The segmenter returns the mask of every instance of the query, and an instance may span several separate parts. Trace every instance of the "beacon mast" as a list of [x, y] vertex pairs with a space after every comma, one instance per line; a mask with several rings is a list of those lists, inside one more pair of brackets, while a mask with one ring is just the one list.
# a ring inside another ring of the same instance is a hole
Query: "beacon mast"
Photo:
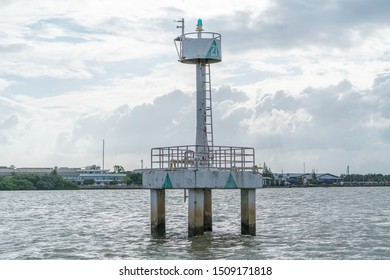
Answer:
[[220, 146], [214, 145], [213, 132], [211, 83], [210, 64], [222, 62], [221, 49], [221, 34], [212, 32], [204, 32], [202, 19], [198, 19], [195, 32], [185, 33], [184, 19], [180, 19], [177, 27], [181, 29], [181, 35], [174, 39], [179, 61], [184, 64], [195, 65], [196, 79], [196, 134], [195, 145], [187, 145], [151, 148], [151, 168], [142, 170], [143, 174], [143, 188], [151, 190], [151, 235], [156, 236], [164, 236], [166, 232], [165, 223], [165, 191], [171, 189], [184, 189], [186, 194], [188, 189], [188, 237], [204, 234], [207, 231], [212, 231], [212, 189], [241, 189], [241, 234], [256, 235], [256, 188], [263, 188], [262, 177], [255, 164], [255, 153], [254, 148], [246, 147]]
[[214, 147], [212, 112], [211, 81], [210, 64], [221, 62], [221, 37], [220, 33], [208, 32], [203, 31], [203, 24], [201, 19], [198, 20], [195, 32], [189, 33], [185, 33], [184, 26], [184, 19], [177, 21], [182, 24], [177, 27], [182, 29], [182, 35], [177, 37], [174, 41], [180, 62], [186, 64], [194, 64], [196, 67], [196, 136], [195, 145], [199, 147], [196, 157], [201, 166], [202, 160], [209, 160], [209, 148]]

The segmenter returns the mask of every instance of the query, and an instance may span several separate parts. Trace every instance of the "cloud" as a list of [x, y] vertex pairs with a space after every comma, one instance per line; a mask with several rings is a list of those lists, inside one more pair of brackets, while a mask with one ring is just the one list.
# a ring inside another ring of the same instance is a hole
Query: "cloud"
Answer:
[[[193, 145], [195, 141], [195, 96], [177, 90], [154, 99], [153, 103], [138, 105], [132, 108], [127, 105], [120, 106], [114, 110], [106, 112], [101, 111], [80, 116], [74, 123], [72, 129], [58, 135], [56, 142], [57, 153], [69, 156], [68, 151], [73, 151], [74, 154], [83, 154], [85, 158], [100, 154], [100, 141], [105, 139], [113, 162], [116, 158], [125, 161], [129, 165], [134, 162], [138, 162], [140, 158], [148, 158], [150, 149], [154, 147], [182, 145]], [[250, 111], [243, 106], [247, 99], [245, 93], [223, 86], [215, 91], [214, 111], [215, 139], [222, 145], [234, 145], [239, 143], [240, 135], [238, 131], [243, 129], [239, 121], [245, 117], [250, 117]], [[127, 159], [122, 159], [126, 155]]]
[[[325, 88], [309, 88], [296, 97], [284, 92], [279, 92], [274, 95], [268, 95], [259, 101], [251, 126], [256, 134], [262, 135], [263, 139], [267, 139], [267, 134], [275, 134], [288, 138], [291, 148], [327, 148], [358, 149], [366, 144], [370, 133], [374, 133], [378, 129], [387, 129], [382, 123], [390, 121], [383, 118], [380, 106], [381, 99], [377, 88], [366, 92], [361, 92], [354, 89], [348, 81], [342, 81], [338, 85]], [[381, 144], [382, 139], [376, 139], [378, 143], [369, 141], [371, 145]], [[255, 129], [262, 122], [262, 127]], [[271, 121], [268, 127], [267, 121]], [[269, 131], [272, 127], [274, 131]]]
[[249, 99], [245, 92], [241, 91], [238, 90], [225, 85], [220, 87], [214, 92], [212, 97], [213, 101], [218, 102], [222, 102], [228, 100], [234, 102], [244, 102], [248, 100]]
[[15, 114], [6, 118], [4, 121], [0, 122], [0, 129], [8, 129], [17, 124], [19, 119], [17, 115]]
[[191, 143], [194, 137], [192, 133], [193, 123], [194, 118], [192, 114], [188, 114], [192, 111], [192, 98], [180, 91], [175, 91], [161, 97], [157, 97], [152, 104], [143, 104], [131, 108], [126, 105], [121, 106], [112, 111], [106, 113], [99, 112], [82, 116], [75, 121], [74, 126], [72, 130], [61, 134], [57, 139], [57, 152], [72, 150], [76, 153], [93, 154], [97, 155], [100, 154], [100, 141], [105, 138], [112, 163], [116, 158], [120, 158], [126, 154], [125, 162], [138, 162], [140, 158], [145, 158], [152, 147], [158, 146], [181, 145]]
[[[246, 94], [226, 86], [217, 89], [214, 94], [214, 137], [215, 145], [252, 146], [258, 151], [260, 160], [267, 161], [270, 166], [282, 169], [299, 165], [305, 160], [318, 167], [334, 165], [334, 170], [344, 169], [345, 163], [332, 163], [334, 154], [346, 154], [357, 165], [363, 166], [370, 158], [364, 158], [363, 154], [370, 155], [389, 148], [390, 124], [387, 108], [390, 104], [390, 99], [382, 100], [382, 92], [390, 90], [390, 83], [381, 83], [380, 86], [363, 92], [356, 90], [350, 82], [342, 80], [339, 84], [324, 88], [308, 88], [299, 95], [295, 96], [281, 91], [263, 96], [254, 106], [248, 106]], [[150, 148], [162, 146], [185, 145], [194, 143], [195, 123], [194, 98], [178, 90], [158, 98], [151, 104], [144, 104], [131, 108], [124, 106], [106, 114], [94, 114], [82, 117], [75, 122], [73, 132], [66, 137], [61, 136], [57, 143], [57, 150], [67, 150], [78, 145], [85, 144], [82, 148], [98, 154], [99, 148], [89, 149], [96, 140], [106, 138], [110, 142], [112, 156], [125, 154], [129, 157], [136, 155], [145, 158]], [[387, 162], [384, 154], [377, 162]], [[383, 171], [383, 167], [376, 164], [375, 168]], [[65, 144], [62, 139], [68, 139]], [[292, 159], [286, 161], [285, 157]]]
[[348, 164], [362, 170], [383, 171], [388, 161], [383, 155], [388, 151], [390, 107], [389, 84], [389, 2], [384, 0], [364, 1], [341, 0], [329, 1], [269, 0], [232, 1], [221, 10], [220, 3], [202, 2], [174, 1], [167, 4], [160, 1], [75, 1], [1, 1], [0, 16], [0, 158], [16, 165], [66, 165], [77, 166], [100, 162], [101, 140], [106, 138], [107, 159], [114, 164], [121, 163], [129, 168], [138, 166], [140, 158], [148, 159], [149, 148], [157, 146], [193, 144], [195, 136], [195, 70], [193, 66], [178, 63], [172, 40], [180, 33], [173, 20], [186, 17], [186, 32], [193, 32], [198, 15], [202, 17], [206, 31], [213, 31], [222, 33], [223, 63], [212, 66], [214, 140], [216, 145], [253, 146], [258, 152], [258, 162], [266, 161], [273, 168], [296, 170], [303, 162], [335, 170], [336, 174]]
[[103, 31], [99, 30], [95, 30], [87, 26], [82, 25], [76, 22], [71, 18], [62, 17], [58, 18], [48, 18], [42, 19], [28, 25], [29, 32], [25, 35], [27, 39], [37, 42], [57, 42], [70, 43], [75, 45], [87, 42], [94, 39], [91, 35], [97, 35]]
[[376, 0], [371, 2], [363, 1], [321, 1], [279, 0], [273, 2], [267, 10], [260, 14], [253, 16], [254, 11], [239, 11], [230, 16], [229, 22], [235, 24], [225, 25], [226, 18], [218, 18], [213, 22], [223, 34], [229, 49], [234, 48], [236, 52], [252, 47], [288, 49], [299, 47], [307, 48], [311, 46], [321, 46], [339, 48], [350, 48], [375, 34], [378, 29], [389, 28], [387, 15], [390, 10], [389, 2], [382, 0]]
[[19, 122], [19, 118], [17, 114], [13, 114], [11, 115], [4, 115], [2, 119], [0, 119], [0, 145], [4, 145], [4, 146], [10, 143], [11, 140], [8, 135], [7, 131], [9, 131], [13, 129], [18, 123]]
[[[310, 167], [315, 167], [327, 172], [341, 173], [348, 164], [356, 170], [369, 170], [386, 173], [385, 167], [388, 162], [386, 155], [389, 148], [390, 138], [390, 117], [388, 113], [390, 105], [388, 94], [390, 90], [390, 80], [381, 75], [376, 79], [372, 89], [363, 91], [356, 89], [349, 81], [345, 80], [332, 86], [321, 88], [308, 88], [296, 95], [283, 91], [265, 94], [254, 103], [245, 92], [226, 86], [218, 87], [213, 93], [214, 141], [215, 145], [250, 146], [256, 148], [258, 165], [265, 161], [274, 171], [281, 170], [299, 171], [303, 161]], [[93, 112], [67, 119], [60, 129], [56, 120], [66, 117], [69, 112], [62, 109], [48, 107], [44, 110], [37, 108], [23, 107], [3, 98], [2, 119], [0, 126], [0, 138], [5, 147], [17, 147], [30, 140], [31, 145], [15, 153], [21, 162], [29, 162], [29, 158], [39, 161], [60, 162], [64, 165], [76, 166], [82, 157], [84, 163], [99, 163], [101, 158], [101, 140], [106, 139], [106, 165], [110, 166], [119, 163], [128, 169], [138, 167], [142, 158], [148, 166], [149, 150], [154, 147], [195, 144], [195, 96], [177, 90], [156, 98], [152, 103], [146, 103], [134, 106], [122, 105], [113, 110]], [[52, 131], [45, 131], [45, 138], [41, 137], [47, 127], [53, 127]], [[20, 113], [12, 114], [13, 110]]]
[[[279, 170], [285, 168], [293, 162], [295, 157], [295, 166], [299, 166], [303, 161], [310, 162], [313, 166], [326, 165], [328, 169], [341, 170], [347, 164], [354, 164], [355, 168], [365, 168], [374, 171], [388, 172], [383, 164], [387, 162], [386, 156], [379, 154], [390, 148], [389, 140], [390, 120], [388, 113], [389, 98], [383, 98], [383, 92], [390, 92], [390, 83], [383, 83], [378, 87], [363, 91], [356, 90], [350, 82], [343, 81], [336, 85], [323, 88], [308, 88], [298, 95], [294, 96], [285, 92], [266, 95], [259, 100], [251, 119], [244, 121], [254, 145], [270, 162], [270, 166], [276, 166]], [[375, 154], [377, 162], [372, 159]]]

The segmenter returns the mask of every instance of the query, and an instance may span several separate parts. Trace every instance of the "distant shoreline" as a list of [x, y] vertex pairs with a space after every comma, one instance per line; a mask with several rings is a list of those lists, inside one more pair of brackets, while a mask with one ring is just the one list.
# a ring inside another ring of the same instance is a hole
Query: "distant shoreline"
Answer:
[[[364, 184], [366, 185], [358, 184], [346, 185], [318, 185], [300, 186], [296, 185], [290, 186], [264, 186], [261, 188], [257, 188], [260, 189], [297, 189], [302, 188], [306, 189], [315, 188], [351, 188], [364, 187], [368, 188], [373, 187], [390, 187], [390, 184]], [[151, 190], [149, 188], [145, 188], [140, 185], [131, 185], [121, 186], [104, 185], [100, 186], [80, 186], [76, 189], [69, 189], [67, 190]], [[0, 190], [1, 191], [49, 191], [66, 190], [67, 189], [47, 190], [26, 190], [21, 189], [17, 190]], [[215, 188], [215, 190], [225, 190], [222, 188]], [[173, 188], [173, 190], [182, 190], [181, 188], [177, 189]], [[237, 188], [237, 190], [239, 189], [241, 188]]]
[[141, 186], [143, 185], [94, 185], [82, 185], [78, 186], [79, 191], [80, 190], [95, 190], [112, 189], [145, 189]]
[[329, 188], [329, 187], [333, 188], [337, 188], [352, 187], [350, 188], [357, 187], [390, 187], [390, 183], [384, 183], [376, 184], [378, 183], [372, 184], [374, 183], [364, 184], [351, 184], [347, 183], [349, 184], [337, 185], [331, 185], [333, 184], [327, 185], [307, 185], [303, 186], [301, 185], [281, 186], [265, 186], [262, 188]]
[[[264, 186], [258, 189], [260, 189], [264, 188], [269, 189], [273, 189], [300, 188], [330, 188], [328, 187], [335, 188], [342, 188], [346, 187], [350, 188], [357, 187], [390, 187], [390, 183], [387, 184], [364, 184], [366, 185], [358, 184], [351, 184], [337, 185], [311, 185], [301, 186], [297, 185], [287, 186]], [[111, 189], [109, 190], [122, 189], [136, 189], [149, 190], [149, 188], [145, 188], [140, 185], [114, 186], [108, 185], [104, 185], [106, 186], [79, 186], [80, 191], [81, 190], [104, 190]], [[223, 188], [215, 188], [215, 190], [223, 190]], [[236, 188], [239, 189], [241, 188]]]

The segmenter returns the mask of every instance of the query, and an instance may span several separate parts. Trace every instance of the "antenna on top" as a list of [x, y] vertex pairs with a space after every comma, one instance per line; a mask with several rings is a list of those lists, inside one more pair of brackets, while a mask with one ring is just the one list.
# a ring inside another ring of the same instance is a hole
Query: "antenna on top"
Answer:
[[182, 20], [176, 20], [173, 22], [177, 22], [182, 24], [177, 26], [175, 27], [177, 28], [181, 28], [182, 30], [182, 35], [184, 35], [184, 30], [185, 26], [184, 22], [184, 18], [180, 19]]

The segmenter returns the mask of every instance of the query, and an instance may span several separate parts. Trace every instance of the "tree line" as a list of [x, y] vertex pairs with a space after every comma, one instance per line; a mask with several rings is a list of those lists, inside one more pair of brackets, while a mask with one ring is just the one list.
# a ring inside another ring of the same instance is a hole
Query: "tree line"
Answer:
[[[390, 182], [390, 175], [384, 175], [380, 173], [369, 173], [367, 174], [341, 174], [340, 177], [344, 182], [370, 182], [377, 183], [386, 182]], [[265, 162], [262, 168], [261, 167], [263, 177], [273, 178], [275, 177], [273, 173], [269, 167], [268, 167]], [[317, 180], [317, 176], [316, 172], [312, 169], [312, 176], [311, 180], [314, 182], [318, 181]]]
[[78, 189], [78, 186], [74, 183], [70, 181], [66, 180], [57, 174], [56, 170], [55, 170], [49, 174], [42, 174], [14, 173], [10, 176], [0, 176], [0, 190], [67, 190]]
[[[48, 174], [22, 173], [12, 173], [11, 176], [0, 176], [0, 191], [3, 190], [68, 190], [79, 189], [78, 185], [75, 183], [67, 180], [58, 174], [56, 170], [54, 170]], [[127, 175], [120, 181], [114, 180], [109, 183], [111, 185], [123, 184], [130, 185], [142, 185], [142, 174], [140, 173], [129, 171], [125, 171], [123, 167], [115, 165], [113, 173], [122, 173]], [[92, 179], [87, 179], [82, 183], [85, 185], [92, 185], [96, 182]]]
[[349, 174], [347, 175], [343, 174], [340, 176], [343, 180], [345, 182], [370, 182], [377, 183], [386, 182], [390, 182], [390, 175], [377, 174], [373, 173], [374, 174], [371, 173], [367, 174]]
[[[142, 185], [142, 173], [135, 172], [131, 171], [126, 171], [123, 166], [118, 165], [114, 165], [112, 174], [113, 173], [117, 173], [116, 174], [120, 173], [122, 174], [126, 174], [126, 176], [122, 179], [125, 184], [128, 185]], [[112, 184], [116, 184], [120, 182], [115, 182]]]

